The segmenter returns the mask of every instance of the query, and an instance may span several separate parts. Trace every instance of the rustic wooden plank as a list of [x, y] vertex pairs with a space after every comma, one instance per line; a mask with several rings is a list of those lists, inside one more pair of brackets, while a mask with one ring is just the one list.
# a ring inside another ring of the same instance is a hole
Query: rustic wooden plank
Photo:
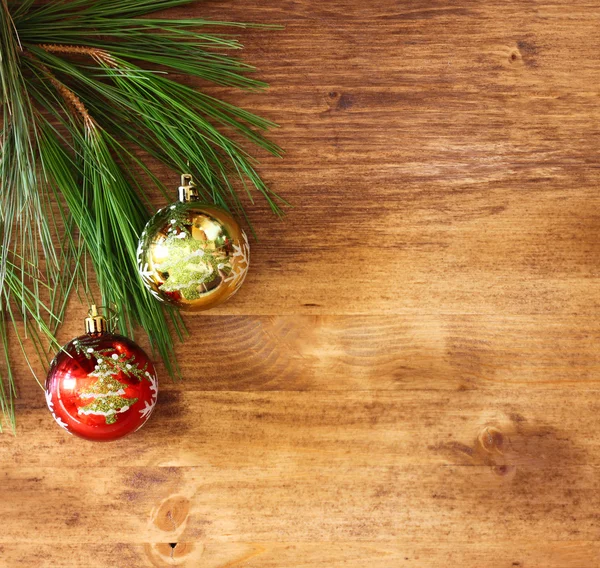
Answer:
[[363, 316], [209, 317], [189, 321], [194, 349], [184, 345], [181, 350], [182, 373], [188, 390], [369, 390], [502, 388], [519, 385], [537, 388], [562, 388], [573, 385], [597, 388], [600, 377], [600, 325], [595, 318], [576, 318], [549, 316], [456, 316], [420, 317], [363, 315]]
[[[570, 387], [600, 388], [600, 324], [596, 318], [547, 315], [530, 316], [446, 315], [413, 317], [406, 315], [307, 316], [218, 316], [208, 315], [186, 318], [191, 337], [177, 348], [183, 381], [181, 388], [187, 391], [224, 390], [228, 391], [381, 390], [427, 389], [442, 390], [519, 387], [533, 387], [537, 389], [562, 389]], [[15, 344], [13, 352], [20, 387], [21, 407], [43, 406], [43, 397]], [[82, 333], [82, 320], [86, 311], [80, 306], [72, 306], [70, 318], [61, 333], [63, 342]], [[162, 366], [158, 368], [162, 388], [171, 388], [167, 374]], [[43, 376], [43, 368], [36, 368]]]
[[35, 566], [39, 568], [87, 568], [92, 557], [96, 568], [113, 568], [118, 565], [133, 568], [146, 568], [168, 566], [201, 566], [205, 568], [224, 568], [236, 566], [251, 568], [297, 568], [342, 566], [352, 568], [363, 568], [365, 563], [376, 568], [388, 568], [392, 566], [408, 566], [418, 568], [452, 565], [461, 566], [485, 566], [489, 568], [563, 568], [567, 566], [594, 566], [600, 554], [600, 546], [596, 541], [537, 542], [515, 541], [510, 551], [498, 544], [476, 541], [464, 543], [443, 539], [428, 543], [427, 534], [418, 543], [401, 537], [395, 542], [319, 542], [301, 543], [269, 542], [227, 543], [178, 542], [174, 549], [167, 543], [140, 544], [128, 543], [104, 544], [88, 543], [84, 546], [59, 544], [45, 545], [2, 544], [2, 557], [7, 565]]
[[3, 528], [3, 540], [29, 542], [55, 543], [58, 535], [47, 529], [47, 520], [60, 529], [60, 542], [84, 544], [92, 539], [96, 542], [259, 541], [271, 539], [286, 542], [343, 541], [394, 541], [400, 534], [406, 540], [452, 535], [458, 542], [483, 541], [509, 541], [513, 539], [576, 541], [597, 540], [600, 481], [596, 467], [558, 464], [552, 466], [524, 465], [510, 471], [481, 466], [321, 466], [296, 464], [293, 468], [263, 459], [250, 466], [221, 467], [214, 453], [207, 464], [194, 467], [121, 467], [69, 469], [65, 467], [22, 467], [1, 471], [5, 494], [0, 509], [4, 518], [9, 511], [18, 511]]
[[273, 463], [293, 473], [296, 467], [349, 467], [423, 465], [487, 465], [491, 468], [507, 468], [511, 471], [521, 466], [552, 467], [598, 466], [600, 462], [600, 437], [592, 426], [600, 410], [599, 391], [585, 389], [543, 390], [525, 389], [446, 391], [296, 391], [265, 392], [261, 393], [188, 391], [183, 388], [163, 389], [154, 416], [144, 428], [134, 436], [100, 446], [72, 437], [55, 425], [43, 403], [20, 412], [18, 437], [0, 437], [0, 462], [19, 468], [28, 466], [77, 468], [117, 466], [201, 466], [209, 462], [221, 467], [248, 467], [266, 462]]

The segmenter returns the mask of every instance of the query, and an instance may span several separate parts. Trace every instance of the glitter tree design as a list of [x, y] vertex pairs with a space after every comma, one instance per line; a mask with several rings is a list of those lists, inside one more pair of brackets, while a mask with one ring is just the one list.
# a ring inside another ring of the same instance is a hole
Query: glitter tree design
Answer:
[[162, 284], [161, 289], [168, 292], [178, 291], [186, 300], [197, 299], [203, 291], [201, 287], [221, 276], [225, 279], [230, 273], [232, 268], [226, 253], [220, 249], [215, 241], [193, 239], [188, 230], [179, 223], [177, 219], [173, 219], [171, 228], [163, 245], [169, 250], [168, 258], [161, 263], [156, 265], [157, 269], [168, 274], [166, 281]]
[[96, 365], [93, 371], [88, 376], [97, 377], [96, 381], [88, 387], [80, 390], [78, 394], [83, 399], [91, 399], [90, 403], [78, 409], [79, 414], [92, 415], [100, 415], [105, 417], [106, 424], [116, 423], [117, 414], [126, 412], [131, 406], [137, 402], [139, 398], [128, 398], [124, 397], [128, 385], [117, 380], [117, 376], [121, 373], [135, 377], [141, 380], [146, 378], [147, 373], [145, 367], [141, 370], [135, 362], [135, 356], [127, 358], [125, 354], [114, 353], [111, 349], [96, 350], [90, 347], [83, 352], [87, 359], [96, 358]]

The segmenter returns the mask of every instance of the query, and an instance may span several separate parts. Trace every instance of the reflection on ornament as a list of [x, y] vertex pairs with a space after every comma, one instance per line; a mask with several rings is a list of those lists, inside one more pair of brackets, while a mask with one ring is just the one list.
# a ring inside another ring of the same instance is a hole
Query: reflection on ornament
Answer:
[[202, 204], [197, 201], [198, 195], [190, 176], [185, 174], [180, 188], [180, 202], [159, 210], [146, 226], [142, 233], [137, 253], [139, 271], [143, 281], [155, 298], [185, 310], [196, 311], [205, 310], [225, 301], [237, 291], [243, 282], [248, 271], [250, 258], [248, 238], [233, 218], [225, 211], [213, 205]]
[[65, 390], [73, 390], [76, 386], [76, 380], [71, 378], [65, 378], [63, 382], [63, 386]]

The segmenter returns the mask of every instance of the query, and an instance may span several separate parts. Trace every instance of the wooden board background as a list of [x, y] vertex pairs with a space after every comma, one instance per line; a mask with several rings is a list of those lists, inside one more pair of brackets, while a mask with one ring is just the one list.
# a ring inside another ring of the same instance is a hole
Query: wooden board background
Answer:
[[[1, 567], [339, 567], [600, 567], [600, 322], [600, 168], [600, 5], [587, 1], [300, 0], [204, 1], [170, 14], [285, 24], [284, 32], [242, 31], [246, 57], [273, 86], [267, 94], [241, 94], [216, 88], [210, 91], [280, 122], [274, 138], [288, 151], [284, 160], [263, 158], [261, 171], [272, 187], [294, 203], [285, 222], [273, 219], [262, 202], [250, 208], [261, 239], [253, 245], [253, 265], [247, 284], [231, 303], [206, 315], [186, 318], [193, 337], [178, 349], [186, 380], [178, 385], [162, 380], [159, 405], [150, 423], [134, 437], [100, 446], [69, 437], [52, 422], [41, 391], [23, 366], [19, 368], [18, 436], [0, 436]], [[73, 304], [63, 338], [79, 334], [84, 309]], [[158, 174], [177, 185], [177, 173], [161, 170]]]

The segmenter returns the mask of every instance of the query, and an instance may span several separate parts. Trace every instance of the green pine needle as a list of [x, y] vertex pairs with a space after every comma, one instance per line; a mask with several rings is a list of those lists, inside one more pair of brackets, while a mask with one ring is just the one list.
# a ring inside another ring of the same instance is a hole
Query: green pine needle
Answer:
[[0, 346], [0, 412], [14, 431], [16, 390], [9, 352], [9, 335], [16, 338], [32, 373], [37, 365], [28, 357], [32, 347], [44, 365], [59, 346], [55, 336], [72, 293], [92, 304], [94, 287], [88, 284], [87, 272], [91, 265], [102, 299], [94, 302], [117, 310], [121, 330], [131, 336], [137, 326], [142, 327], [173, 377], [178, 376], [172, 332], [181, 339], [186, 332], [179, 314], [157, 303], [147, 292], [136, 272], [137, 239], [152, 211], [143, 184], [153, 184], [163, 192], [167, 191], [151, 172], [136, 148], [177, 172], [190, 171], [200, 183], [205, 199], [246, 216], [237, 188], [241, 188], [252, 202], [254, 193], [262, 195], [278, 216], [286, 203], [266, 186], [244, 141], [278, 157], [282, 150], [264, 135], [275, 123], [183, 85], [169, 74], [194, 76], [221, 86], [260, 91], [268, 85], [250, 75], [255, 69], [227, 52], [243, 47], [234, 37], [214, 32], [220, 27], [247, 28], [253, 25], [197, 19], [177, 20], [144, 17], [153, 12], [187, 4], [194, 0], [0, 0], [0, 103], [2, 107], [0, 173]]

